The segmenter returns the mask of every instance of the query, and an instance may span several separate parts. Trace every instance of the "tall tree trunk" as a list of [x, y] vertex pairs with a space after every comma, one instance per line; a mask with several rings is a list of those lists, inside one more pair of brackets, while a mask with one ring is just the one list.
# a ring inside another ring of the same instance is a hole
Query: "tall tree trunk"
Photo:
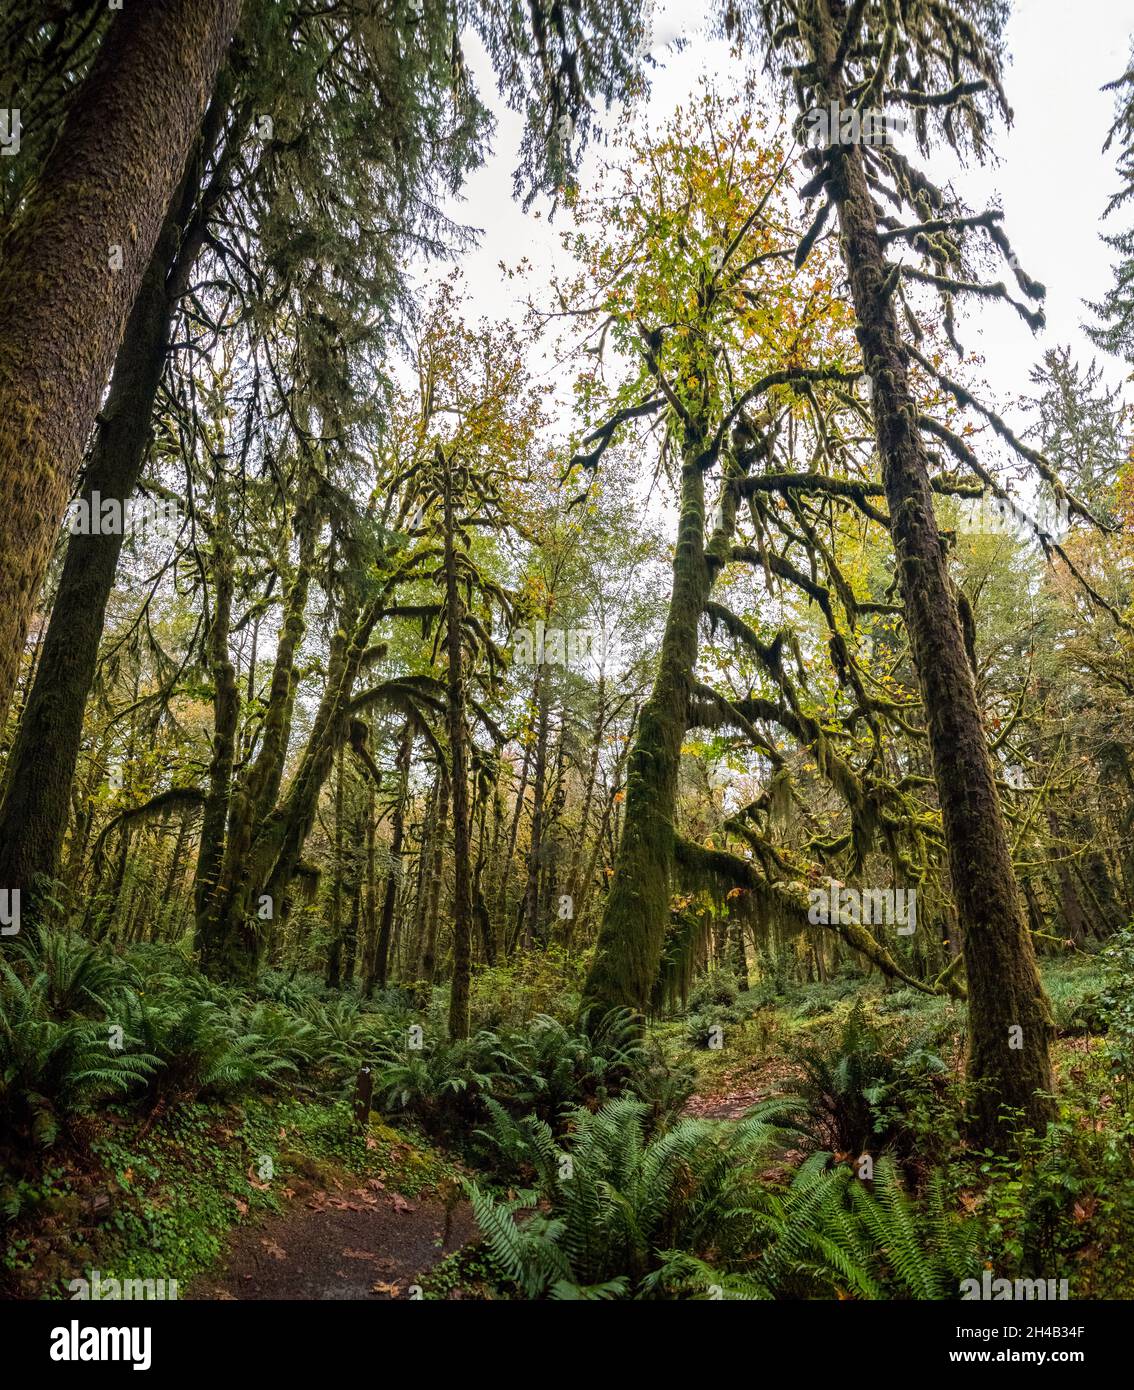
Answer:
[[545, 946], [554, 924], [558, 921], [558, 896], [560, 884], [561, 830], [567, 792], [566, 709], [561, 711], [560, 730], [555, 761], [555, 774], [552, 783], [541, 854], [542, 868], [538, 925], [540, 946]]
[[570, 900], [571, 913], [565, 933], [569, 940], [574, 921], [586, 851], [586, 840], [597, 782], [601, 746], [607, 727], [605, 665], [600, 670], [596, 692], [597, 718], [589, 759], [577, 840], [573, 853], [567, 880], [567, 895]]
[[[962, 946], [968, 985], [968, 1074], [976, 1093], [973, 1115], [974, 1138], [995, 1143], [1004, 1135], [1000, 1107], [1021, 1111], [1028, 1123], [1041, 1127], [1053, 1116], [1053, 1104], [1042, 1095], [1053, 1087], [1049, 1050], [1053, 1027], [1017, 885], [960, 616], [934, 512], [925, 451], [893, 303], [884, 290], [888, 269], [877, 229], [877, 215], [859, 144], [836, 145], [832, 195], [839, 214], [843, 258], [848, 272], [866, 370], [872, 379], [875, 426], [909, 636], [922, 694], [953, 884], [962, 926]], [[815, 0], [807, 7], [815, 22], [801, 29], [815, 56], [821, 102], [849, 106], [836, 65], [838, 42], [828, 0]]]
[[530, 738], [525, 741], [524, 754], [519, 783], [516, 794], [506, 852], [501, 866], [496, 904], [496, 918], [503, 923], [506, 939], [504, 945], [506, 953], [511, 947], [512, 943], [507, 920], [507, 898], [519, 830], [532, 762], [533, 742]]
[[[124, 537], [123, 530], [71, 535], [34, 679], [8, 763], [0, 812], [0, 883], [21, 887], [29, 920], [36, 918], [36, 884], [56, 877], [67, 820], [67, 807], [80, 746], [85, 705], [94, 677], [107, 606]], [[219, 195], [230, 161], [224, 156], [195, 212], [203, 162], [216, 143], [227, 106], [227, 93], [219, 82], [202, 134], [160, 234], [127, 325], [87, 468], [81, 499], [87, 508], [97, 507], [92, 497], [127, 502], [141, 477], [150, 436], [153, 407], [165, 363], [172, 319], [205, 235], [208, 217]]]
[[413, 724], [406, 720], [396, 757], [398, 783], [391, 824], [390, 869], [387, 878], [378, 929], [373, 970], [373, 984], [384, 990], [388, 984], [391, 937], [401, 873], [409, 774], [414, 738]]
[[365, 854], [364, 937], [364, 986], [367, 997], [372, 993], [374, 974], [373, 960], [376, 948], [377, 926], [376, 841], [375, 806], [375, 789], [372, 783], [368, 782], [366, 806]]
[[344, 871], [344, 775], [345, 749], [341, 745], [339, 750], [334, 802], [334, 857], [331, 899], [331, 942], [326, 971], [326, 986], [335, 989], [340, 988], [342, 945], [340, 925], [341, 905]]
[[[616, 805], [615, 797], [622, 789], [623, 772], [631, 750], [629, 744], [625, 744], [620, 752], [613, 770], [610, 793], [603, 806], [598, 827], [590, 855], [581, 879], [578, 897], [575, 904], [574, 931], [579, 930], [586, 923], [594, 887], [599, 862], [608, 839], [613, 811]], [[641, 712], [636, 708], [631, 724], [631, 729], [636, 729]]]
[[354, 981], [358, 951], [359, 932], [363, 911], [363, 894], [365, 847], [365, 804], [360, 796], [352, 809], [350, 820], [350, 845], [346, 883], [350, 910], [342, 940], [342, 980], [344, 988], [350, 988]]
[[438, 810], [436, 824], [425, 935], [421, 964], [421, 978], [432, 985], [436, 972], [436, 946], [444, 867], [444, 851], [448, 825], [449, 801], [449, 778], [441, 768]]
[[448, 726], [450, 749], [454, 859], [453, 964], [450, 993], [449, 1038], [458, 1039], [468, 1036], [472, 938], [472, 921], [467, 732], [466, 726], [462, 644], [463, 606], [459, 590], [455, 543], [456, 521], [452, 463], [437, 446], [437, 459], [443, 470], [444, 540]]
[[6, 234], [0, 258], [0, 558], [0, 725], [6, 717], [38, 591], [126, 324], [212, 92], [217, 73], [237, 23], [241, 0], [151, 0], [127, 4], [113, 23], [87, 79], [76, 94], [61, 133], [20, 216]]
[[432, 785], [428, 794], [423, 814], [420, 838], [416, 884], [413, 939], [411, 945], [412, 955], [407, 963], [407, 975], [412, 980], [421, 979], [424, 950], [430, 879], [429, 867], [432, 859], [439, 795], [439, 777]]
[[673, 822], [681, 748], [686, 728], [691, 685], [697, 656], [699, 620], [710, 590], [711, 577], [704, 550], [704, 479], [698, 461], [698, 440], [685, 441], [678, 539], [673, 564], [673, 587], [654, 686], [641, 711], [627, 776], [624, 828], [619, 838], [613, 878], [598, 936], [595, 957], [584, 988], [583, 1007], [596, 1011], [621, 1006], [643, 1015], [648, 1008], [656, 980], [667, 922], [675, 855]]
[[182, 811], [177, 837], [172, 854], [163, 897], [163, 917], [160, 934], [157, 939], [176, 939], [175, 927], [180, 915], [181, 906], [180, 893], [183, 881], [185, 849], [189, 836], [190, 815]]
[[214, 908], [214, 896], [223, 857], [240, 704], [235, 669], [228, 649], [234, 592], [233, 545], [229, 529], [227, 492], [228, 482], [223, 473], [223, 461], [218, 462], [216, 476], [217, 514], [215, 524], [213, 565], [214, 597], [207, 638], [208, 656], [213, 679], [214, 733], [195, 879], [196, 946], [203, 968], [224, 975], [232, 963], [225, 942], [218, 933]]
[[538, 668], [537, 683], [537, 727], [533, 779], [533, 805], [530, 832], [527, 875], [520, 913], [524, 946], [531, 948], [538, 927], [540, 871], [542, 861], [544, 810], [546, 789], [547, 755], [551, 697], [550, 686], [550, 670], [547, 662], [541, 662]]

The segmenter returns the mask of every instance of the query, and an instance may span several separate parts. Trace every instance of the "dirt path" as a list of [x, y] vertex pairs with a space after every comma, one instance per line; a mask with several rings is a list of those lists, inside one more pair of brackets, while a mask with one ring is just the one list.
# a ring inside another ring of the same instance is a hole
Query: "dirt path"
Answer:
[[436, 1199], [408, 1198], [385, 1190], [378, 1179], [369, 1179], [361, 1187], [312, 1192], [306, 1199], [297, 1198], [285, 1211], [256, 1226], [241, 1227], [233, 1237], [218, 1269], [197, 1278], [183, 1297], [200, 1300], [390, 1300], [411, 1297], [410, 1288], [443, 1257], [478, 1236], [469, 1205], [460, 1202], [448, 1217], [444, 1204]]
[[765, 1089], [743, 1088], [719, 1094], [693, 1094], [686, 1102], [683, 1113], [699, 1118], [736, 1120], [742, 1118], [749, 1109], [777, 1092]]
[[682, 1113], [700, 1118], [724, 1120], [741, 1119], [747, 1111], [762, 1101], [793, 1093], [798, 1070], [781, 1057], [764, 1055], [758, 1058], [739, 1056], [732, 1064], [714, 1067], [712, 1073], [703, 1077], [700, 1089], [687, 1100]]

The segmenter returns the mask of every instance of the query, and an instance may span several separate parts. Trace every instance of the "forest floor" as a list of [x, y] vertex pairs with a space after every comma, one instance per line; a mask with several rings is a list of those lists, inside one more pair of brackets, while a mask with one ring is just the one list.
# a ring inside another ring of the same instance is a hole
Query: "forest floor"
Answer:
[[445, 1256], [479, 1237], [470, 1207], [464, 1201], [451, 1206], [426, 1196], [415, 1201], [385, 1190], [382, 1181], [373, 1177], [357, 1188], [335, 1182], [330, 1192], [310, 1186], [307, 1192], [298, 1192], [284, 1212], [270, 1217], [261, 1225], [236, 1229], [218, 1266], [192, 1282], [184, 1297], [203, 1300], [390, 1300], [421, 1295], [419, 1280]]
[[[230, 1232], [225, 1251], [211, 1268], [195, 1278], [182, 1297], [200, 1300], [387, 1300], [421, 1296], [421, 1280], [447, 1257], [479, 1242], [480, 1236], [469, 1203], [426, 1193], [412, 1200], [389, 1188], [384, 1178], [342, 1172], [289, 1176], [286, 1207]], [[691, 1095], [682, 1113], [713, 1120], [738, 1120], [755, 1104], [790, 1090], [791, 1068], [780, 1058], [742, 1056], [706, 1072], [704, 1091]], [[475, 1290], [459, 1282], [445, 1289], [445, 1297], [475, 1296]], [[782, 1156], [788, 1165], [800, 1156], [789, 1150]], [[452, 1190], [443, 1180], [439, 1185], [441, 1194]]]
[[[504, 1192], [491, 1173], [476, 1173], [405, 1120], [373, 1114], [365, 1132], [358, 1130], [347, 1102], [284, 1094], [247, 1096], [240, 1104], [195, 1103], [177, 1107], [155, 1124], [120, 1106], [89, 1118], [39, 1175], [19, 1181], [14, 1192], [25, 1212], [10, 1234], [0, 1267], [0, 1286], [9, 1297], [67, 1297], [68, 1281], [91, 1270], [132, 1278], [176, 1278], [182, 1300], [492, 1299], [502, 1295], [464, 1191], [465, 1176]], [[945, 1071], [960, 1076], [962, 1011], [955, 1003], [849, 979], [794, 987], [772, 999], [764, 989], [692, 1002], [685, 1015], [653, 1026], [650, 1034], [669, 1066], [686, 1070], [693, 1084], [683, 1114], [722, 1123], [739, 1119], [758, 1103], [799, 1092], [799, 1047], [836, 1038], [856, 1000], [867, 997], [872, 1020], [884, 1031], [935, 1038]], [[1048, 985], [1062, 1034], [1056, 1053], [1057, 1072], [1065, 1085], [1090, 1055], [1092, 1040], [1081, 1016], [1097, 983], [1088, 962], [1049, 972]], [[805, 1155], [787, 1147], [771, 1154], [761, 1177], [775, 1184], [786, 1180]]]

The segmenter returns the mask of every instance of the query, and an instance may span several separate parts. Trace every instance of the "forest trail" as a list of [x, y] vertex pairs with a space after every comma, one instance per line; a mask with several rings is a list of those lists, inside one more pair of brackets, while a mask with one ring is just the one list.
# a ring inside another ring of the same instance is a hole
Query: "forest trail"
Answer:
[[766, 1100], [795, 1095], [799, 1068], [777, 1052], [762, 1052], [758, 1057], [743, 1052], [731, 1063], [715, 1066], [701, 1078], [697, 1091], [688, 1098], [683, 1109], [684, 1114], [703, 1119], [726, 1120], [739, 1120], [753, 1107]]
[[449, 1209], [438, 1198], [410, 1198], [385, 1190], [380, 1179], [370, 1178], [357, 1187], [332, 1185], [332, 1191], [314, 1190], [305, 1197], [296, 1195], [285, 1210], [262, 1223], [238, 1229], [214, 1270], [196, 1278], [185, 1297], [197, 1300], [391, 1300], [408, 1298], [410, 1288], [442, 1258], [477, 1237], [477, 1231], [470, 1207], [464, 1201]]

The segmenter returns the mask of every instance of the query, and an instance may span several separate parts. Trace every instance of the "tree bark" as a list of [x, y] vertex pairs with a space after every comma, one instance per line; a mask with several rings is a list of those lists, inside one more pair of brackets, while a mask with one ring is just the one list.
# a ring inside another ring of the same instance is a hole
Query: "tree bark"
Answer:
[[39, 588], [118, 347], [239, 16], [241, 0], [154, 0], [125, 6], [113, 24], [22, 213], [6, 235], [0, 261], [0, 497], [0, 725], [7, 714]]
[[691, 685], [697, 656], [699, 620], [710, 592], [711, 576], [704, 549], [704, 482], [698, 459], [700, 441], [690, 440], [685, 447], [678, 540], [673, 563], [673, 585], [655, 684], [641, 711], [627, 775], [624, 827], [618, 841], [614, 875], [599, 931], [595, 956], [584, 990], [583, 1007], [597, 1012], [620, 1006], [645, 1015], [655, 986], [667, 922], [675, 857], [673, 816], [676, 803], [680, 752], [686, 729]]
[[[0, 883], [21, 887], [27, 919], [36, 921], [37, 884], [57, 876], [87, 697], [94, 679], [106, 610], [124, 537], [116, 532], [71, 535], [37, 667], [6, 770], [4, 794], [0, 810]], [[205, 236], [208, 216], [219, 197], [229, 162], [223, 157], [203, 197], [200, 188], [200, 170], [218, 140], [228, 100], [219, 83], [200, 139], [159, 237], [126, 328], [88, 465], [81, 499], [90, 508], [92, 496], [124, 502], [131, 497], [141, 476], [151, 433], [152, 411], [165, 363], [172, 319]], [[232, 135], [225, 154], [237, 141]]]
[[421, 961], [421, 978], [430, 984], [434, 982], [436, 971], [436, 945], [444, 866], [444, 849], [448, 826], [449, 800], [449, 778], [442, 768], [439, 772], [440, 782], [431, 874], [425, 936]]
[[[1015, 878], [991, 760], [956, 601], [933, 508], [927, 461], [894, 308], [883, 288], [888, 269], [877, 229], [877, 217], [860, 145], [836, 145], [832, 195], [838, 211], [842, 242], [866, 369], [872, 379], [875, 426], [910, 641], [922, 693], [950, 867], [962, 928], [962, 945], [969, 991], [968, 1074], [976, 1092], [972, 1120], [976, 1140], [993, 1143], [1004, 1137], [1001, 1106], [1020, 1112], [1028, 1123], [1042, 1127], [1053, 1115], [1052, 1103], [1042, 1095], [1053, 1088], [1049, 1049], [1053, 1026]], [[848, 105], [836, 67], [837, 40], [828, 0], [814, 0], [814, 25], [801, 28], [816, 58], [821, 101]]]
[[385, 989], [388, 983], [391, 937], [397, 900], [404, 843], [405, 817], [408, 792], [408, 779], [413, 747], [413, 725], [407, 719], [396, 757], [396, 765], [399, 777], [391, 825], [390, 868], [387, 877], [377, 935], [372, 980], [368, 982], [367, 993], [376, 985], [380, 989]]
[[469, 995], [471, 971], [472, 933], [471, 870], [468, 782], [468, 761], [462, 643], [463, 607], [459, 591], [455, 544], [456, 523], [452, 465], [438, 445], [437, 457], [443, 471], [445, 600], [446, 606], [446, 645], [448, 661], [447, 681], [454, 858], [454, 902], [453, 969], [450, 992], [449, 1036], [455, 1040], [467, 1037], [469, 1030]]

